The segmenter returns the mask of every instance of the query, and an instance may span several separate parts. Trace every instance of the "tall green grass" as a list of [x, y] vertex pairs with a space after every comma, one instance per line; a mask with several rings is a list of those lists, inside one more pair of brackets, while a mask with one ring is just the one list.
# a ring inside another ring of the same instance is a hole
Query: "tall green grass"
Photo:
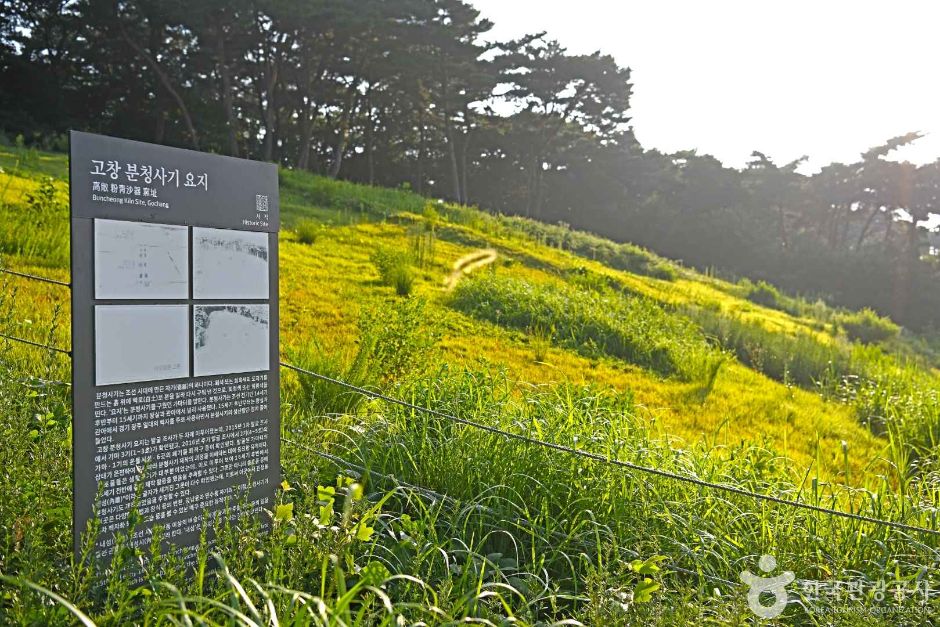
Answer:
[[587, 232], [575, 230], [564, 224], [552, 225], [521, 217], [503, 217], [500, 221], [513, 231], [527, 235], [539, 243], [560, 249], [570, 251], [579, 256], [597, 261], [616, 269], [670, 281], [677, 279], [679, 272], [674, 264], [638, 246], [628, 243], [619, 243]]
[[858, 374], [852, 363], [851, 349], [848, 345], [836, 343], [825, 343], [809, 332], [799, 332], [792, 334], [769, 330], [758, 322], [751, 322], [711, 309], [700, 307], [683, 307], [679, 311], [698, 326], [706, 336], [723, 349], [731, 351], [740, 362], [780, 382], [792, 383], [808, 389], [819, 389], [829, 384], [829, 379]]
[[[328, 350], [314, 339], [298, 347], [288, 349], [288, 357], [291, 364], [361, 388], [376, 391], [395, 381], [427, 371], [434, 359], [439, 333], [435, 319], [427, 313], [426, 302], [420, 299], [409, 299], [389, 303], [382, 307], [372, 307], [363, 311], [358, 322], [359, 335], [354, 350]], [[318, 378], [300, 375], [296, 377], [297, 387], [285, 400], [313, 416], [355, 414], [367, 399], [363, 396], [344, 387]]]
[[[545, 449], [380, 401], [353, 401], [346, 391], [294, 375], [284, 377], [282, 484], [267, 532], [253, 519], [237, 517], [216, 523], [217, 543], [200, 548], [192, 577], [155, 544], [136, 550], [126, 544], [114, 563], [93, 565], [71, 557], [70, 416], [67, 363], [58, 356], [0, 341], [0, 598], [0, 624], [75, 624], [81, 614], [98, 624], [288, 625], [515, 624], [521, 625], [746, 624], [754, 620], [737, 575], [767, 552], [804, 581], [845, 582], [920, 581], [938, 590], [939, 539], [754, 501]], [[936, 528], [938, 481], [925, 453], [904, 443], [935, 441], [938, 407], [935, 381], [875, 347], [836, 344], [846, 357], [808, 346], [806, 364], [794, 365], [783, 353], [803, 350], [800, 344], [775, 343], [753, 330], [732, 330], [722, 346], [761, 344], [763, 369], [802, 379], [883, 422], [890, 469], [863, 491], [821, 481], [812, 468], [796, 468], [771, 442], [718, 444], [718, 435], [684, 446], [664, 440], [627, 392], [568, 384], [519, 386], [497, 367], [443, 367], [435, 357], [436, 323], [419, 299], [390, 299], [363, 313], [356, 340], [332, 362], [315, 343], [288, 356], [313, 369], [468, 419], [609, 457], [821, 505]], [[680, 378], [712, 382], [707, 366], [720, 356], [689, 318], [649, 301], [615, 292], [617, 286], [587, 277], [562, 283], [535, 284], [496, 275], [465, 280], [464, 305], [473, 315], [524, 331], [544, 322], [540, 337], [593, 355], [613, 355]], [[854, 621], [858, 625], [934, 624], [940, 614], [935, 599], [921, 608], [914, 597], [898, 600], [888, 597], [824, 596], [811, 612], [807, 600], [789, 606], [780, 621], [801, 624]], [[284, 172], [286, 202], [323, 202], [338, 223], [398, 211], [421, 212], [425, 199]], [[0, 297], [0, 330], [42, 341], [66, 335], [54, 316], [22, 318], [24, 309], [5, 282]], [[126, 574], [142, 567], [143, 586], [132, 586]], [[348, 458], [354, 465], [321, 459], [323, 452]], [[498, 221], [467, 209], [491, 229]], [[36, 232], [55, 238], [51, 222]], [[899, 608], [909, 612], [900, 616], [879, 611]], [[438, 492], [400, 486], [406, 481]]]
[[[737, 573], [766, 551], [803, 578], [850, 577], [870, 582], [919, 576], [932, 583], [937, 573], [923, 570], [940, 549], [936, 539], [923, 538], [783, 507], [759, 506], [743, 497], [698, 489], [496, 436], [398, 406], [372, 407], [369, 419], [322, 425], [288, 411], [284, 428], [292, 444], [284, 445], [284, 483], [267, 532], [250, 518], [218, 522], [214, 550], [200, 549], [195, 576], [189, 577], [156, 545], [121, 553], [122, 561], [101, 567], [69, 562], [69, 508], [56, 515], [55, 503], [67, 502], [68, 443], [65, 428], [54, 427], [41, 443], [20, 436], [41, 400], [19, 393], [9, 377], [0, 380], [0, 409], [5, 417], [3, 461], [16, 470], [0, 477], [5, 497], [0, 503], [2, 619], [9, 624], [72, 624], [78, 612], [101, 625], [174, 623], [261, 625], [371, 625], [483, 623], [533, 625], [559, 624], [615, 625], [748, 620], [744, 589], [735, 585]], [[387, 384], [386, 391], [421, 405], [598, 454], [830, 506], [852, 506], [855, 511], [929, 525], [930, 486], [914, 485], [903, 500], [891, 494], [887, 484], [876, 493], [852, 492], [838, 486], [805, 482], [804, 474], [767, 447], [740, 444], [719, 457], [705, 445], [677, 451], [651, 433], [629, 394], [567, 384], [527, 389], [522, 397], [501, 370], [442, 369]], [[866, 599], [823, 598], [824, 609], [873, 610], [896, 602]], [[366, 470], [339, 469], [311, 454], [319, 449], [342, 455]], [[144, 565], [144, 587], [135, 589], [123, 575], [131, 563]], [[783, 619], [800, 622], [815, 619], [799, 605], [790, 606]], [[394, 487], [398, 480], [420, 484], [448, 497]], [[654, 594], [640, 603], [639, 591], [651, 589]], [[868, 624], [893, 624], [874, 615]], [[929, 622], [932, 608], [916, 614]], [[44, 454], [41, 464], [23, 462]], [[915, 600], [900, 602], [913, 611]]]
[[[602, 572], [604, 577], [624, 577], [630, 549], [644, 556], [667, 554], [676, 566], [714, 577], [734, 579], [742, 556], [769, 550], [796, 572], [813, 572], [822, 561], [832, 573], [850, 563], [868, 578], [876, 579], [891, 570], [881, 556], [919, 546], [930, 556], [936, 539], [920, 538], [912, 546], [907, 539], [878, 528], [860, 529], [854, 524], [784, 507], [760, 506], [739, 497], [675, 484], [461, 426], [436, 417], [390, 406], [362, 438], [345, 446], [345, 454], [371, 466], [476, 504], [475, 495], [486, 494], [485, 506], [501, 514], [503, 522], [493, 527], [492, 551], [528, 555], [551, 580], [590, 600], [596, 593], [600, 604], [580, 606], [578, 615], [589, 624], [627, 624], [644, 619], [669, 624], [685, 615], [682, 609], [662, 609], [657, 619], [634, 607], [626, 614], [612, 613], [597, 590], [591, 590], [592, 572]], [[717, 456], [704, 445], [677, 451], [651, 434], [646, 423], [638, 418], [630, 395], [565, 384], [528, 389], [521, 399], [499, 370], [461, 370], [445, 368], [432, 377], [401, 385], [396, 395], [466, 418], [606, 456], [828, 506], [849, 507], [857, 512], [887, 517], [913, 514], [908, 499], [896, 497], [887, 482], [875, 492], [855, 492], [807, 478], [805, 469], [794, 468], [770, 448], [742, 443]], [[922, 504], [918, 518], [930, 525], [930, 500], [937, 497], [936, 486], [914, 485], [907, 496]], [[722, 609], [713, 608], [722, 619], [735, 598], [722, 591]], [[918, 571], [919, 558], [905, 558], [901, 572]], [[474, 505], [485, 535], [490, 513]], [[795, 607], [788, 611], [790, 620], [813, 620]], [[516, 529], [510, 538], [500, 536], [508, 524]], [[698, 585], [728, 590], [706, 579]], [[584, 559], [572, 562], [571, 555], [586, 552]], [[873, 599], [852, 601], [863, 606]]]
[[858, 312], [848, 313], [837, 316], [837, 322], [839, 327], [844, 330], [848, 337], [852, 340], [867, 344], [882, 344], [897, 338], [900, 334], [901, 328], [889, 319], [879, 315], [871, 309], [866, 308]]
[[520, 237], [536, 243], [567, 251], [584, 258], [598, 261], [613, 268], [669, 281], [677, 279], [680, 273], [675, 264], [645, 249], [630, 243], [618, 242], [583, 231], [575, 230], [564, 224], [549, 224], [518, 216], [493, 215], [470, 208], [447, 204], [441, 204], [440, 208], [443, 215], [452, 222], [469, 226], [474, 229], [490, 235]]
[[10, 188], [15, 179], [15, 169], [12, 176], [0, 175], [0, 255], [18, 255], [22, 261], [34, 265], [53, 267], [67, 266], [69, 260], [68, 193], [50, 177], [36, 178], [36, 190], [20, 194]]
[[701, 328], [704, 333], [722, 349], [732, 352], [740, 362], [778, 381], [816, 391], [826, 397], [844, 402], [852, 406], [860, 422], [871, 428], [876, 434], [892, 436], [899, 446], [911, 449], [919, 458], [939, 460], [938, 449], [940, 442], [940, 399], [937, 392], [940, 383], [918, 360], [885, 353], [880, 347], [849, 342], [842, 339], [826, 342], [807, 332], [789, 334], [769, 330], [757, 322], [749, 322], [708, 308], [686, 307], [680, 311]]
[[381, 281], [384, 285], [392, 287], [398, 296], [408, 296], [411, 292], [416, 279], [411, 256], [406, 253], [388, 248], [378, 248], [370, 255], [370, 259], [375, 266]]
[[831, 322], [840, 310], [827, 304], [823, 299], [819, 298], [811, 300], [803, 296], [786, 294], [773, 285], [761, 280], [754, 282], [747, 278], [742, 278], [728, 290], [728, 283], [717, 283], [718, 286], [733, 294], [765, 307], [779, 310], [788, 313], [794, 317], [811, 319], [821, 323]]
[[290, 210], [284, 212], [287, 223], [304, 218], [325, 218], [342, 223], [349, 223], [354, 216], [374, 220], [384, 220], [398, 213], [407, 212], [421, 214], [427, 200], [423, 197], [407, 191], [382, 187], [362, 185], [287, 169], [280, 169], [280, 190], [282, 203]]
[[709, 347], [703, 336], [687, 319], [669, 312], [651, 300], [637, 296], [629, 296], [610, 290], [585, 289], [561, 283], [534, 283], [517, 278], [490, 273], [465, 280], [458, 285], [451, 300], [452, 307], [469, 315], [515, 329], [554, 328], [553, 337], [557, 343], [592, 357], [603, 355], [619, 358], [665, 376], [673, 376], [690, 381], [705, 381], [714, 367], [723, 357]]

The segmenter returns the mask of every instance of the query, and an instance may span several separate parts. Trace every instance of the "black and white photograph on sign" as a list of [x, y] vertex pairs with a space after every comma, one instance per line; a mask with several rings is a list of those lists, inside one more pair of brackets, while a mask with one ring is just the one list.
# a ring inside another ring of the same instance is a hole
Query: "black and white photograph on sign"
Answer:
[[193, 239], [194, 299], [265, 299], [269, 298], [268, 233], [260, 232], [194, 227]]
[[261, 371], [269, 369], [270, 356], [269, 319], [269, 306], [265, 304], [225, 304], [221, 305], [194, 305], [193, 328], [194, 358], [194, 376], [203, 376]]
[[189, 377], [189, 305], [100, 305], [95, 307], [95, 360], [96, 382], [97, 386]]
[[96, 299], [186, 299], [189, 292], [189, 274], [188, 229], [182, 226], [96, 219], [94, 223], [94, 251], [95, 295]]

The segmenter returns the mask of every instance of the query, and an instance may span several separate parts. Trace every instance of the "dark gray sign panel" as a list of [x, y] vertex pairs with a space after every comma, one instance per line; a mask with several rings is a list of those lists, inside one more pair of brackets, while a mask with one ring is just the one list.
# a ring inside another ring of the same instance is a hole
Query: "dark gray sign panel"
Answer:
[[125, 530], [137, 485], [144, 483], [138, 507], [144, 521], [131, 541], [135, 546], [149, 545], [154, 525], [160, 525], [164, 542], [183, 549], [197, 546], [204, 520], [243, 503], [256, 513], [271, 507], [279, 480], [278, 259], [279, 203], [277, 169], [274, 165], [72, 131], [70, 155], [73, 393], [74, 544], [78, 553], [89, 521], [97, 514], [100, 524], [94, 555], [104, 561], [113, 553], [115, 534]]

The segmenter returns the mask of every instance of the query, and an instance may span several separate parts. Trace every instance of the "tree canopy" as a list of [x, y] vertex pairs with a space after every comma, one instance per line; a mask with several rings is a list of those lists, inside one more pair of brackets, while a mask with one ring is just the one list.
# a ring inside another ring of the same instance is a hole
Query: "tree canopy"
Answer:
[[603, 53], [573, 54], [542, 32], [499, 43], [488, 37], [493, 25], [463, 0], [167, 0], [0, 0], [0, 129], [8, 139], [22, 134], [26, 143], [55, 144], [69, 127], [250, 158], [376, 185], [407, 186], [423, 194], [578, 227], [642, 244], [692, 265], [771, 281], [802, 293], [824, 295], [845, 306], [871, 306], [913, 328], [940, 327], [940, 264], [922, 222], [940, 210], [940, 161], [920, 166], [888, 160], [893, 150], [918, 139], [916, 132], [886, 141], [849, 164], [833, 163], [811, 177], [798, 173], [799, 161], [782, 165], [758, 150], [744, 169], [728, 168], [711, 156], [690, 151], [668, 154], [642, 148], [630, 125], [631, 71]]

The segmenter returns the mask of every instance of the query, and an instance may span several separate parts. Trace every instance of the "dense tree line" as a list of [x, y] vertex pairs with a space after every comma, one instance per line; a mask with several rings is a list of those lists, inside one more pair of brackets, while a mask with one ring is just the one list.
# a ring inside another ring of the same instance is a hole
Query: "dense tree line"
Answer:
[[915, 134], [891, 140], [849, 164], [831, 164], [812, 177], [797, 173], [798, 162], [782, 165], [757, 151], [745, 169], [729, 169], [712, 157], [691, 152], [665, 154], [641, 148], [629, 127], [630, 72], [602, 53], [574, 55], [542, 33], [495, 44], [486, 36], [492, 25], [462, 0], [0, 0], [0, 129], [10, 138], [22, 133], [27, 142], [51, 143], [69, 127], [277, 162], [285, 166], [378, 185], [408, 186], [420, 193], [549, 221], [562, 221], [615, 238], [635, 241], [690, 264], [774, 281], [798, 292], [827, 295], [848, 306], [870, 305], [918, 329], [940, 324], [940, 266], [927, 250], [927, 232], [916, 224], [940, 208], [940, 162], [918, 167], [885, 159], [894, 148], [917, 139]]

